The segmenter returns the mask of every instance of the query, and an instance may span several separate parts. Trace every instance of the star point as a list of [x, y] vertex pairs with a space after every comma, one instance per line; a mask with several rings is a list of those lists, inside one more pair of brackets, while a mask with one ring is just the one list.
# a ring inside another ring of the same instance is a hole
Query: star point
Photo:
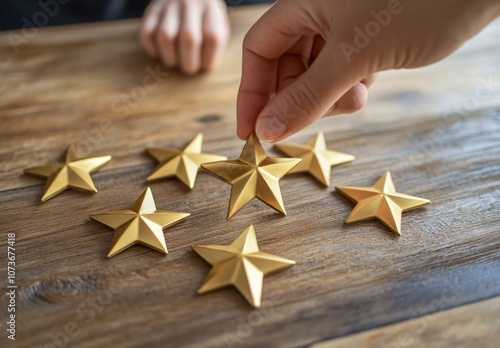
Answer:
[[228, 286], [234, 286], [253, 307], [258, 308], [261, 304], [263, 281], [264, 276], [271, 273], [294, 265], [295, 261], [259, 251], [258, 245], [254, 228], [251, 224], [230, 246], [221, 246], [213, 245], [192, 247], [195, 252], [213, 267], [198, 290], [199, 295], [204, 293]]
[[146, 180], [149, 182], [175, 177], [188, 187], [193, 190], [201, 164], [207, 162], [219, 161], [227, 159], [226, 157], [212, 154], [202, 153], [203, 134], [199, 134], [189, 142], [183, 149], [159, 148], [146, 148], [148, 154], [160, 163], [150, 176]]
[[386, 172], [372, 187], [347, 187], [341, 186], [336, 188], [337, 191], [357, 204], [351, 212], [344, 223], [351, 223], [370, 220], [377, 219], [393, 232], [401, 236], [401, 223], [402, 213], [406, 211], [419, 208], [431, 202], [429, 200], [396, 192], [390, 172]]
[[259, 140], [253, 133], [246, 143], [238, 159], [206, 163], [202, 164], [202, 167], [221, 179], [230, 183], [232, 187], [228, 213], [228, 219], [230, 219], [248, 203], [253, 199], [257, 198], [282, 214], [286, 215], [279, 184], [279, 180], [301, 161], [301, 159], [291, 158], [272, 158], [268, 157]]
[[24, 170], [25, 174], [35, 176], [47, 180], [43, 195], [40, 201], [44, 202], [50, 199], [69, 188], [76, 190], [92, 192], [98, 192], [90, 175], [105, 165], [111, 160], [111, 156], [107, 156], [95, 157], [83, 159], [79, 159], [75, 149], [73, 145], [69, 145], [65, 152], [61, 157], [59, 161], [40, 166], [31, 167]]
[[302, 162], [292, 169], [288, 174], [307, 173], [313, 177], [322, 184], [328, 187], [330, 186], [331, 167], [341, 164], [353, 161], [355, 157], [345, 153], [328, 150], [326, 146], [326, 143], [323, 132], [319, 132], [316, 136], [311, 139], [304, 145], [278, 144], [274, 146], [281, 152], [291, 157], [301, 158]]
[[186, 219], [191, 214], [178, 212], [156, 210], [156, 207], [152, 193], [149, 186], [140, 196], [129, 210], [115, 211], [90, 215], [91, 218], [115, 230], [114, 234], [107, 257], [110, 258], [130, 247], [136, 244], [141, 244], [164, 254], [168, 254], [167, 246], [165, 240], [163, 229], [171, 226]]

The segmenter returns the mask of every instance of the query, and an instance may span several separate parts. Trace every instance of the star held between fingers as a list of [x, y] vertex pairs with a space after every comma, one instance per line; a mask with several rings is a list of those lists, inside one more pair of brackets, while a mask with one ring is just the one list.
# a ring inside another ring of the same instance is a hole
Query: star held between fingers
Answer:
[[261, 304], [263, 281], [264, 276], [271, 273], [294, 265], [295, 261], [259, 251], [254, 228], [251, 224], [230, 246], [207, 245], [205, 246], [201, 245], [192, 247], [194, 251], [212, 266], [212, 268], [198, 291], [200, 294], [228, 286], [234, 286], [254, 308], [258, 308]]
[[154, 198], [149, 186], [136, 201], [130, 210], [114, 211], [91, 215], [91, 218], [115, 230], [114, 234], [107, 257], [110, 258], [130, 247], [136, 244], [141, 244], [148, 247], [165, 254], [168, 254], [168, 252], [163, 230], [164, 229], [186, 219], [190, 214], [186, 213], [156, 210]]
[[24, 170], [24, 174], [32, 175], [40, 178], [47, 179], [46, 185], [44, 191], [41, 201], [44, 202], [50, 199], [69, 188], [77, 190], [92, 192], [98, 192], [90, 175], [105, 165], [111, 160], [111, 156], [105, 156], [82, 159], [78, 159], [77, 153], [73, 145], [69, 145], [64, 154], [59, 161], [40, 166], [31, 167]]
[[202, 163], [225, 160], [227, 159], [226, 157], [212, 154], [202, 153], [203, 134], [199, 134], [194, 138], [182, 149], [160, 148], [146, 148], [147, 153], [157, 160], [159, 164], [152, 174], [147, 179], [148, 182], [175, 177], [191, 189], [194, 187], [198, 172]]
[[304, 145], [276, 144], [275, 147], [281, 152], [288, 156], [303, 159], [300, 163], [291, 170], [288, 174], [303, 173], [308, 173], [325, 186], [330, 186], [331, 167], [341, 164], [353, 161], [355, 157], [349, 154], [328, 150], [326, 144], [323, 132], [319, 132], [316, 136], [311, 139]]
[[348, 217], [345, 222], [348, 223], [377, 219], [396, 234], [401, 235], [401, 223], [402, 213], [406, 211], [419, 208], [430, 203], [429, 200], [396, 192], [390, 173], [386, 172], [372, 187], [347, 187], [341, 186], [335, 188], [338, 192], [356, 203], [357, 203]]
[[223, 180], [229, 182], [232, 186], [230, 201], [228, 212], [228, 220], [232, 217], [248, 203], [253, 199], [257, 198], [282, 214], [286, 215], [279, 184], [279, 180], [301, 161], [301, 159], [291, 158], [272, 158], [268, 157], [256, 135], [252, 134], [247, 141], [238, 159], [206, 163], [202, 164], [202, 167]]

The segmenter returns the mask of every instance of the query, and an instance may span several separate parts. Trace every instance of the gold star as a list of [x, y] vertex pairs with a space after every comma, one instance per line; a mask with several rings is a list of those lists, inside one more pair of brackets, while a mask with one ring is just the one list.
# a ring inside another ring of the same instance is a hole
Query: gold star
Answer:
[[43, 195], [40, 201], [44, 202], [69, 188], [86, 191], [98, 192], [91, 178], [90, 174], [96, 171], [111, 160], [111, 156], [106, 156], [83, 159], [78, 159], [76, 152], [73, 146], [69, 145], [65, 153], [59, 161], [40, 166], [31, 167], [24, 170], [24, 173], [42, 178], [47, 180]]
[[372, 187], [336, 187], [337, 191], [357, 203], [345, 222], [350, 223], [375, 219], [380, 221], [396, 234], [401, 235], [401, 220], [402, 212], [418, 208], [430, 203], [429, 200], [416, 197], [396, 192], [390, 173], [386, 172]]
[[253, 307], [259, 307], [261, 303], [263, 280], [264, 275], [292, 266], [296, 262], [281, 257], [261, 252], [259, 250], [255, 233], [253, 226], [249, 226], [230, 246], [219, 246], [215, 245], [203, 246], [193, 246], [194, 251], [213, 266], [202, 285], [198, 291], [199, 294], [232, 285], [238, 290]]
[[201, 164], [203, 168], [211, 172], [220, 178], [230, 183], [232, 187], [228, 216], [228, 220], [233, 216], [249, 202], [254, 198], [258, 198], [263, 202], [285, 215], [286, 215], [279, 185], [279, 180], [301, 161], [300, 159], [271, 158], [267, 156], [259, 140], [253, 133], [247, 141], [238, 159]]
[[194, 187], [199, 168], [202, 163], [225, 160], [228, 159], [223, 156], [201, 153], [202, 149], [203, 135], [199, 134], [189, 142], [182, 150], [177, 149], [147, 148], [146, 151], [160, 163], [155, 170], [147, 179], [148, 182], [154, 181], [166, 178], [176, 177], [187, 186], [192, 189]]
[[304, 145], [294, 145], [280, 144], [274, 145], [278, 150], [291, 157], [301, 158], [302, 162], [292, 169], [288, 174], [303, 173], [308, 173], [326, 186], [330, 186], [330, 181], [331, 167], [337, 165], [353, 161], [355, 157], [346, 153], [331, 151], [326, 148], [326, 144], [323, 132], [319, 132], [317, 135]]
[[136, 201], [130, 210], [114, 211], [98, 214], [90, 215], [91, 218], [104, 224], [109, 227], [113, 228], [115, 231], [107, 257], [110, 258], [133, 245], [140, 244], [147, 246], [164, 254], [168, 254], [163, 229], [173, 225], [187, 218], [191, 214], [185, 213], [157, 210], [151, 190], [148, 187]]

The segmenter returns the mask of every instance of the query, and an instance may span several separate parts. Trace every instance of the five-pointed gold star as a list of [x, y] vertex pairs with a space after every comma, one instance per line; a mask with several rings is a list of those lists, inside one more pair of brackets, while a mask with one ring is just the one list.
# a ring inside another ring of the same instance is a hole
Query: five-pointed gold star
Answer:
[[200, 294], [231, 285], [235, 287], [253, 307], [259, 307], [261, 303], [263, 280], [264, 275], [295, 265], [295, 261], [269, 254], [261, 252], [259, 250], [255, 233], [253, 226], [249, 226], [231, 245], [227, 246], [207, 245], [209, 246], [193, 246], [194, 251], [213, 266], [202, 285], [198, 291]]
[[140, 244], [147, 246], [162, 253], [167, 254], [168, 252], [163, 231], [164, 228], [171, 226], [187, 218], [190, 214], [186, 213], [157, 210], [151, 190], [147, 188], [134, 204], [130, 210], [114, 211], [98, 214], [90, 215], [91, 218], [104, 224], [114, 229], [114, 234], [107, 257], [110, 258], [133, 245]]
[[146, 149], [147, 153], [156, 159], [160, 163], [155, 170], [147, 179], [148, 182], [174, 177], [178, 178], [182, 182], [191, 189], [194, 187], [197, 175], [201, 164], [207, 162], [226, 160], [226, 157], [211, 154], [201, 153], [202, 149], [203, 135], [199, 134], [189, 142], [182, 150], [178, 149], [150, 148]]
[[401, 220], [402, 212], [418, 208], [430, 203], [429, 200], [416, 197], [396, 192], [390, 173], [386, 172], [372, 187], [336, 187], [337, 191], [357, 203], [345, 222], [350, 223], [375, 219], [380, 221], [396, 234], [401, 235]]
[[232, 185], [231, 195], [228, 214], [228, 220], [233, 216], [249, 202], [254, 198], [258, 198], [263, 202], [285, 215], [286, 215], [279, 184], [279, 180], [301, 161], [301, 159], [272, 158], [268, 157], [256, 135], [252, 134], [247, 141], [238, 159], [201, 164], [203, 168], [211, 172], [220, 178], [228, 182]]
[[323, 132], [319, 132], [318, 134], [304, 145], [298, 145], [280, 144], [274, 145], [278, 150], [291, 157], [301, 158], [302, 162], [292, 169], [288, 174], [303, 173], [308, 173], [311, 175], [324, 185], [329, 187], [330, 183], [331, 167], [337, 165], [353, 161], [355, 157], [345, 153], [328, 150], [326, 144]]
[[90, 174], [103, 166], [111, 160], [111, 156], [106, 156], [83, 159], [79, 159], [73, 146], [69, 145], [65, 153], [61, 158], [59, 162], [55, 162], [40, 166], [31, 167], [24, 170], [24, 173], [42, 178], [47, 180], [43, 195], [40, 201], [44, 202], [69, 188], [86, 191], [98, 192], [91, 178]]

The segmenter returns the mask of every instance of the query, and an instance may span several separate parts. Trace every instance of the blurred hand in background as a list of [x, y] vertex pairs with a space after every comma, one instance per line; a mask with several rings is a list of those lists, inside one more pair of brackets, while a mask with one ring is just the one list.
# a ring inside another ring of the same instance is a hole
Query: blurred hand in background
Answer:
[[178, 68], [183, 72], [190, 75], [216, 68], [221, 62], [229, 36], [230, 30], [225, 1], [220, 0], [153, 0], [146, 9], [143, 17], [140, 35], [141, 42], [149, 56], [159, 58], [166, 67], [173, 68]]

